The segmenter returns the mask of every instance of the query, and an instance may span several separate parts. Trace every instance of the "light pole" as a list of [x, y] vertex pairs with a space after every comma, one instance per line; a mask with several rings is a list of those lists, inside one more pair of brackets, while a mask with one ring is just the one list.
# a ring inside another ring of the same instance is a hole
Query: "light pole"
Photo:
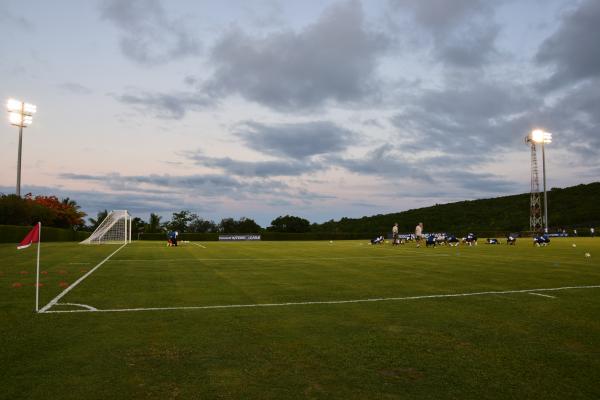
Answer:
[[545, 149], [545, 144], [550, 144], [552, 141], [552, 134], [539, 129], [537, 129], [532, 131], [530, 137], [532, 141], [536, 143], [540, 143], [542, 148], [543, 176], [544, 203], [544, 222], [545, 232], [548, 233], [548, 203], [547, 199], [546, 176]]
[[14, 99], [9, 99], [7, 103], [7, 107], [9, 114], [9, 120], [12, 125], [19, 127], [19, 141], [18, 148], [17, 171], [16, 195], [20, 197], [21, 193], [21, 169], [22, 147], [22, 132], [23, 128], [27, 127], [32, 123], [33, 115], [37, 110], [37, 106]]

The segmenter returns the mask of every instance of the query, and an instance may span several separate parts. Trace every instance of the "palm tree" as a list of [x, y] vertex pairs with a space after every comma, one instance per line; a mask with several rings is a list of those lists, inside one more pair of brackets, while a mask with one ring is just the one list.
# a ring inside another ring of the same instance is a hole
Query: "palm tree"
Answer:
[[100, 224], [108, 215], [108, 211], [106, 209], [97, 213], [97, 219], [91, 218], [88, 219], [91, 226], [92, 231], [96, 229]]
[[64, 206], [62, 210], [65, 214], [67, 224], [75, 229], [80, 229], [85, 226], [85, 222], [84, 218], [87, 214], [81, 210], [81, 208], [76, 201], [66, 197], [61, 200], [61, 204]]
[[156, 233], [159, 231], [160, 225], [160, 221], [162, 217], [156, 214], [152, 213], [151, 212], [150, 217], [148, 223], [145, 228], [145, 232], [150, 233]]
[[73, 200], [68, 197], [62, 199], [62, 204], [67, 206], [72, 207], [75, 209], [79, 209], [80, 207], [75, 200]]

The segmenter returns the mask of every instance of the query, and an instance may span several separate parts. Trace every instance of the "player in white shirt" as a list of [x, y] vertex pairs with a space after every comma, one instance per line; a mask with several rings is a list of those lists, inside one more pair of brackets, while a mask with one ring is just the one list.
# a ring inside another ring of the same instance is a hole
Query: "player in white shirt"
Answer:
[[398, 233], [399, 233], [398, 227], [398, 223], [395, 223], [392, 229], [392, 244], [394, 245], [398, 245], [399, 243]]
[[417, 246], [415, 247], [420, 247], [421, 240], [423, 239], [423, 223], [421, 222], [419, 222], [415, 229], [415, 239]]

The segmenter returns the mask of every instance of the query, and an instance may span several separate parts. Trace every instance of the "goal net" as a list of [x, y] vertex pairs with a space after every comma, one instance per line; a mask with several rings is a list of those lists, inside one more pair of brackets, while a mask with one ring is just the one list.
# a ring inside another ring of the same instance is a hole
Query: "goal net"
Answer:
[[93, 233], [86, 239], [79, 244], [93, 244], [116, 243], [131, 243], [131, 217], [126, 210], [112, 210], [107, 216], [99, 225]]

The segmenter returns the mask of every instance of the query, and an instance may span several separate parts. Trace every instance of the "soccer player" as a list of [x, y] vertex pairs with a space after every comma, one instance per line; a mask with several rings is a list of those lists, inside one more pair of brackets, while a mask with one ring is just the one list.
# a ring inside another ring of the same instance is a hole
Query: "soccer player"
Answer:
[[539, 235], [533, 239], [534, 241], [534, 245], [539, 247], [540, 246], [546, 246], [550, 243], [550, 239], [548, 235], [544, 233], [545, 234]]
[[398, 238], [398, 223], [395, 223], [392, 229], [392, 243], [393, 245], [397, 245], [400, 244]]
[[497, 238], [487, 238], [486, 243], [489, 244], [500, 244]]
[[421, 222], [419, 222], [415, 229], [415, 235], [416, 247], [420, 247], [421, 240], [423, 239], [423, 223]]
[[590, 228], [590, 233], [591, 237], [595, 237], [595, 228], [593, 227]]
[[168, 239], [168, 246], [172, 247], [173, 246], [177, 246], [177, 232], [173, 231], [168, 231], [167, 235]]
[[476, 245], [477, 245], [477, 237], [475, 234], [471, 233], [469, 233], [466, 238], [465, 240], [466, 242], [469, 246]]
[[375, 245], [376, 244], [382, 244], [384, 243], [384, 239], [383, 235], [381, 235], [371, 240], [371, 244]]
[[431, 247], [429, 246], [436, 247], [436, 239], [435, 235], [431, 234], [427, 237], [426, 242], [426, 247]]
[[459, 244], [460, 243], [456, 236], [452, 234], [449, 234], [447, 237], [447, 242], [450, 246], [457, 247]]
[[516, 236], [512, 234], [508, 234], [510, 235], [507, 235], [507, 245], [515, 245], [516, 243]]
[[436, 244], [442, 245], [446, 245], [447, 244], [447, 240], [448, 238], [446, 233], [438, 233], [440, 234], [436, 234], [435, 237]]

